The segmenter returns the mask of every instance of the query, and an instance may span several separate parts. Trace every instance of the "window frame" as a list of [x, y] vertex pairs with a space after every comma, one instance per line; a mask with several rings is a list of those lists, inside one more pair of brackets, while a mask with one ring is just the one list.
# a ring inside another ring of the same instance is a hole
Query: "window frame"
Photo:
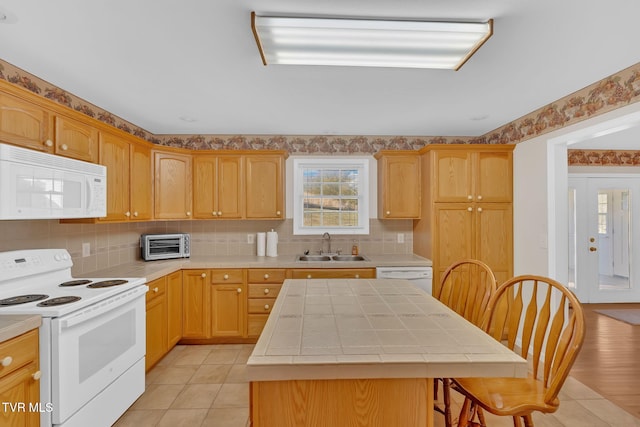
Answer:
[[[320, 235], [326, 232], [339, 235], [369, 235], [369, 204], [370, 200], [369, 177], [369, 159], [363, 158], [323, 158], [305, 157], [293, 159], [293, 184], [292, 188], [293, 212], [293, 235]], [[315, 167], [323, 169], [351, 168], [359, 170], [358, 177], [358, 220], [358, 227], [337, 227], [325, 226], [319, 227], [303, 226], [304, 207], [303, 202], [304, 197], [303, 190], [303, 170], [310, 167]]]

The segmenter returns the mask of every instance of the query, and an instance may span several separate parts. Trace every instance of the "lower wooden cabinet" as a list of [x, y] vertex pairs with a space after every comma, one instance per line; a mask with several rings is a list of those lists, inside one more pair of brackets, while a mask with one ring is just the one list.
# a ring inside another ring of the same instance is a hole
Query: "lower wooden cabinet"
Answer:
[[179, 271], [147, 283], [149, 290], [146, 297], [146, 351], [145, 366], [147, 370], [154, 366], [182, 338], [182, 273]]
[[247, 312], [247, 335], [250, 339], [259, 337], [262, 331], [275, 302], [286, 276], [286, 269], [249, 269], [247, 275], [248, 279]]
[[210, 335], [210, 296], [211, 288], [210, 284], [211, 276], [210, 270], [194, 270], [182, 270], [183, 290], [183, 314], [182, 337], [189, 339], [207, 339]]
[[246, 336], [246, 286], [244, 276], [244, 270], [240, 269], [217, 269], [211, 271], [211, 337], [242, 337]]
[[25, 405], [26, 410], [3, 410], [0, 414], [0, 426], [17, 426], [34, 427], [39, 426], [40, 412], [29, 410], [29, 405], [38, 405], [40, 401], [40, 384], [38, 330], [33, 330], [0, 344], [0, 359], [4, 360], [9, 356], [12, 361], [5, 366], [0, 364], [0, 400], [6, 405]]
[[332, 268], [328, 269], [324, 268], [319, 268], [317, 269], [295, 269], [291, 270], [291, 278], [296, 279], [338, 278], [376, 278], [376, 272], [375, 268], [352, 268], [336, 269]]

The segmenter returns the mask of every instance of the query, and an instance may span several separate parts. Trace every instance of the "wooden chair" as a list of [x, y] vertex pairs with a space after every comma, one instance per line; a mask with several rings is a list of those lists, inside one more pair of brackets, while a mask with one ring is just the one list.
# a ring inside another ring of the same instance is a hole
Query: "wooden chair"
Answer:
[[531, 275], [525, 275], [508, 280], [497, 289], [489, 304], [488, 313], [483, 326], [485, 331], [511, 349], [529, 360], [531, 372], [528, 378], [457, 378], [453, 380], [457, 391], [466, 395], [457, 426], [485, 426], [484, 416], [475, 409], [481, 408], [496, 415], [513, 417], [514, 426], [533, 426], [532, 412], [553, 413], [559, 406], [558, 394], [583, 343], [585, 328], [583, 309], [574, 294], [561, 284], [549, 278]]
[[[481, 327], [491, 295], [495, 292], [497, 286], [494, 274], [487, 264], [481, 261], [473, 259], [464, 259], [449, 266], [442, 276], [440, 288], [434, 296], [440, 301], [477, 326]], [[451, 380], [447, 378], [436, 378], [434, 382], [434, 395], [437, 399], [438, 382], [442, 382], [443, 388], [443, 398], [444, 408], [435, 405], [434, 409], [444, 415], [446, 427], [451, 427], [452, 423], [450, 404], [450, 388]]]

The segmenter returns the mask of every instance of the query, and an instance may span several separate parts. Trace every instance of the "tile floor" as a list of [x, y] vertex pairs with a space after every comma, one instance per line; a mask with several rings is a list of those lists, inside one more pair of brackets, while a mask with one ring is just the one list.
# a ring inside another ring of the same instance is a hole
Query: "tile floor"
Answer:
[[[245, 375], [245, 365], [254, 345], [216, 345], [186, 346], [178, 345], [146, 375], [147, 390], [117, 422], [116, 427], [135, 427], [158, 426], [177, 427], [181, 426], [196, 427], [248, 427], [249, 388]], [[560, 408], [556, 413], [547, 415], [534, 414], [535, 427], [608, 427], [640, 427], [640, 419], [635, 418], [570, 376], [563, 388]], [[511, 419], [486, 414], [488, 425], [494, 427], [513, 426]], [[454, 406], [453, 413], [456, 419], [461, 399], [453, 393]], [[442, 415], [436, 414], [435, 427], [444, 426]]]

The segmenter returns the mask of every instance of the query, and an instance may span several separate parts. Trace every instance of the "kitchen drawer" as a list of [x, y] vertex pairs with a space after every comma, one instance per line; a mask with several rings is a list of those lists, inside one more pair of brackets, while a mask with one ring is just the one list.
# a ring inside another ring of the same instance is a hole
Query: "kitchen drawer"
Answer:
[[219, 283], [223, 284], [228, 283], [243, 283], [243, 269], [215, 269], [211, 271], [211, 283]]
[[164, 277], [163, 277], [147, 283], [149, 289], [146, 294], [146, 303], [158, 297], [165, 295], [166, 291], [166, 285], [167, 287], [166, 281]]
[[0, 344], [0, 360], [3, 364], [0, 364], [0, 377], [3, 377], [16, 370], [34, 361], [38, 361], [39, 354], [38, 351], [38, 330], [36, 329], [4, 342]]
[[356, 269], [296, 269], [292, 270], [292, 279], [313, 279], [342, 278], [375, 278], [375, 269], [366, 268]]
[[282, 285], [280, 284], [263, 284], [249, 283], [248, 288], [248, 298], [276, 298], [278, 295]]
[[285, 280], [286, 276], [286, 269], [279, 269], [275, 270], [269, 269], [249, 269], [248, 272], [248, 283], [281, 283]]
[[248, 301], [248, 313], [256, 313], [254, 314], [263, 313], [267, 314], [270, 313], [272, 309], [275, 302], [276, 298], [262, 298], [256, 299], [250, 298]]
[[268, 318], [268, 314], [248, 314], [248, 322], [247, 326], [248, 326], [247, 332], [249, 337], [258, 337], [261, 333], [266, 323]]

